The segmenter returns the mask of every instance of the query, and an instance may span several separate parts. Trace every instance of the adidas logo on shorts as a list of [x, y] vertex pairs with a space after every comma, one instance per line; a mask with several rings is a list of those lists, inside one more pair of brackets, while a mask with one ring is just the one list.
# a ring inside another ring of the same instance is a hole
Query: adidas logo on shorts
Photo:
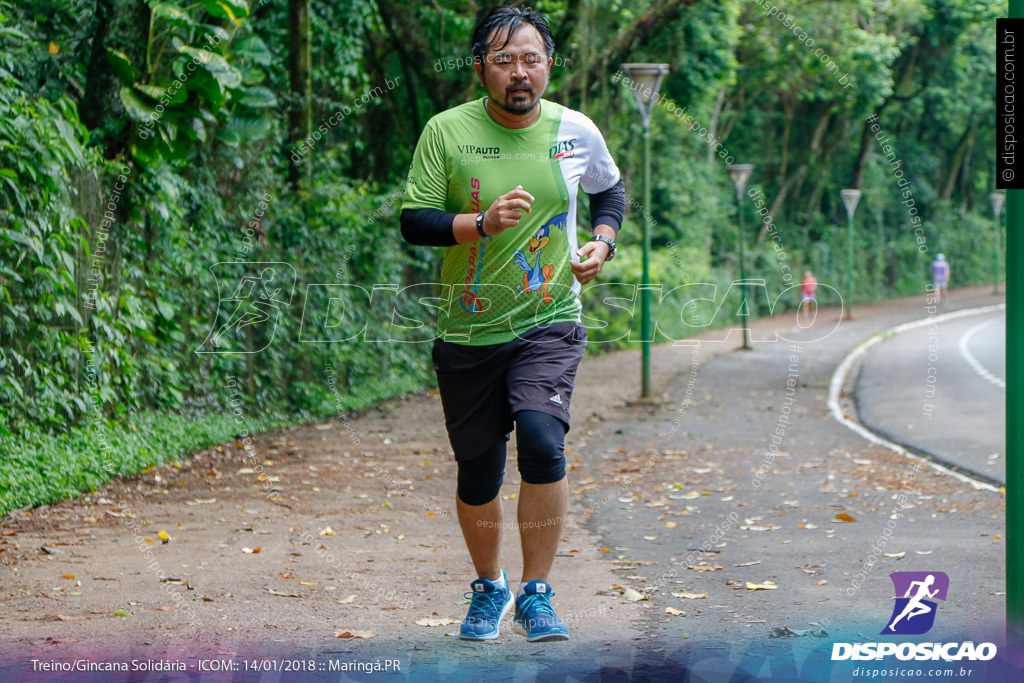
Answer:
[[562, 400], [560, 396], [560, 394], [556, 393], [556, 394], [550, 397], [549, 400], [550, 401], [559, 405], [562, 405]]

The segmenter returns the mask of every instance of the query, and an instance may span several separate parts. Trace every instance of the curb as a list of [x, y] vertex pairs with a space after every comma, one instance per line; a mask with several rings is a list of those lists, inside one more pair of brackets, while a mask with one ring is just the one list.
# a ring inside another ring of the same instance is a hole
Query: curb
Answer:
[[980, 476], [972, 472], [972, 476], [956, 471], [939, 460], [934, 454], [918, 449], [911, 450], [867, 429], [857, 421], [847, 416], [840, 405], [840, 395], [852, 369], [857, 361], [873, 347], [891, 336], [926, 325], [953, 319], [1005, 310], [1006, 303], [965, 309], [936, 316], [931, 316], [895, 326], [874, 335], [858, 345], [846, 355], [834, 372], [829, 387], [828, 407], [835, 420], [850, 429], [865, 439], [915, 461], [923, 462], [933, 469], [953, 477], [976, 488], [998, 493], [1005, 494], [1005, 487], [999, 487], [975, 477]]

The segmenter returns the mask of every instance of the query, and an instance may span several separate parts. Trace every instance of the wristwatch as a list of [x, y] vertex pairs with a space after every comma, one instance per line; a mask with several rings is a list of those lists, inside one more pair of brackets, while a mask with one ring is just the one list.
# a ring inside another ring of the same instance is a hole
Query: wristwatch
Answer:
[[616, 255], [616, 245], [615, 241], [603, 235], [594, 235], [590, 241], [598, 241], [603, 242], [608, 245], [610, 249], [605, 261], [610, 261]]
[[484, 230], [483, 224], [484, 222], [485, 212], [481, 211], [476, 217], [476, 227], [478, 232], [481, 237], [485, 237], [487, 236]]

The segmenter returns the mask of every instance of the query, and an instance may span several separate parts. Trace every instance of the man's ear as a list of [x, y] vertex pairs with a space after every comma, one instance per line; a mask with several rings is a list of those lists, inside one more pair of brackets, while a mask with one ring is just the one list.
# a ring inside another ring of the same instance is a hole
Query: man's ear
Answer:
[[485, 87], [483, 75], [483, 65], [480, 60], [475, 58], [473, 61], [473, 65], [476, 72], [478, 76], [481, 86]]

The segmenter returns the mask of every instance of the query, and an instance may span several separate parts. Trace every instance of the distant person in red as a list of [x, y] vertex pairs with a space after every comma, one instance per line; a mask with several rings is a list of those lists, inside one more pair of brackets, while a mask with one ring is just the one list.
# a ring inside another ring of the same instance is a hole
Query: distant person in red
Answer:
[[801, 283], [801, 311], [805, 317], [809, 317], [811, 305], [813, 304], [816, 312], [816, 292], [817, 282], [813, 274], [810, 270], [806, 270]]
[[941, 253], [936, 255], [936, 260], [932, 262], [931, 269], [934, 285], [935, 297], [940, 303], [944, 303], [948, 301], [948, 285], [950, 277], [950, 267], [948, 261], [946, 261], [944, 254]]

